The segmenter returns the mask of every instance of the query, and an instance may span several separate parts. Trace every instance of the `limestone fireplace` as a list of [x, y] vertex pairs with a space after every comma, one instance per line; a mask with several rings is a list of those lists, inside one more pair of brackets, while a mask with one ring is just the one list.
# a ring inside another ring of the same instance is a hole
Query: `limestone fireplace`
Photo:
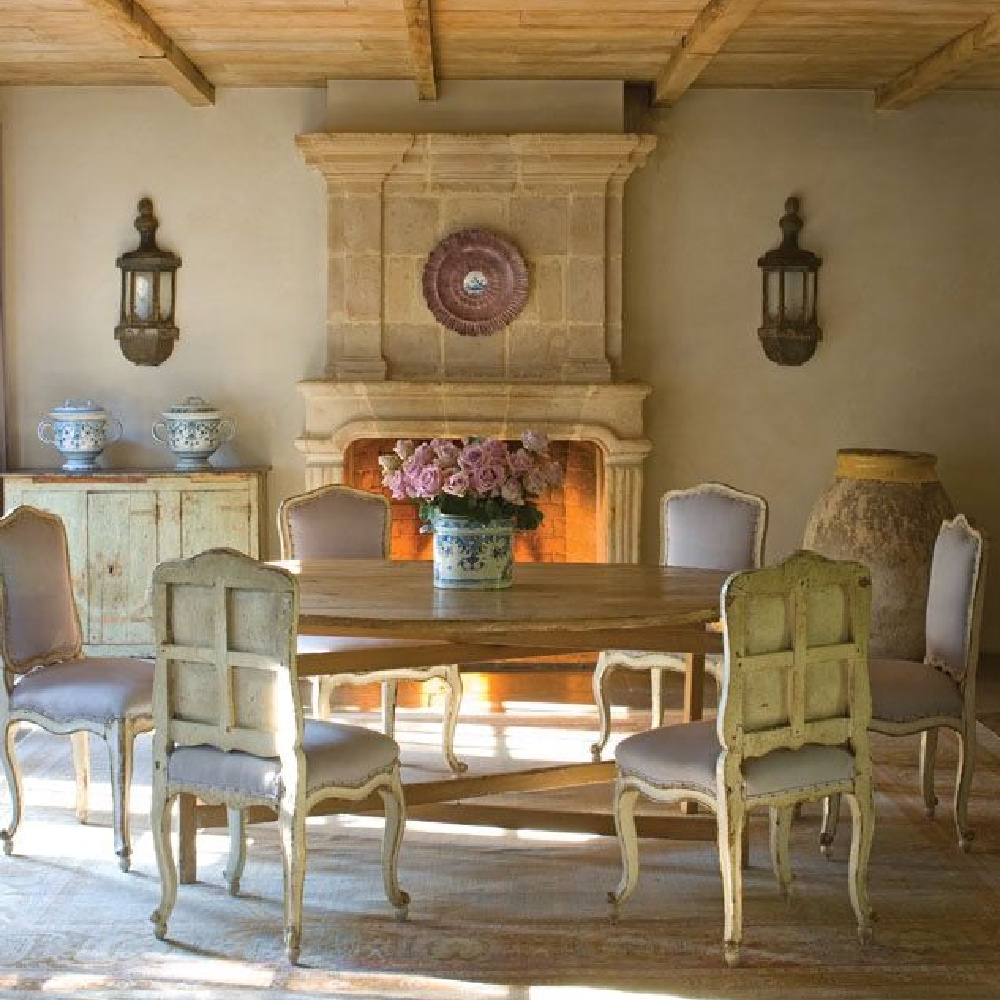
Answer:
[[[643, 435], [642, 405], [650, 387], [619, 379], [622, 339], [621, 272], [623, 186], [654, 145], [652, 136], [618, 133], [497, 134], [324, 132], [297, 137], [305, 161], [323, 173], [328, 193], [328, 305], [326, 377], [299, 383], [306, 407], [304, 434], [295, 443], [306, 457], [306, 487], [352, 479], [358, 442], [483, 434], [517, 439], [525, 429], [543, 430], [556, 442], [588, 442], [597, 453], [595, 515], [587, 523], [595, 560], [637, 561], [643, 462], [651, 447]], [[492, 336], [466, 337], [440, 327], [425, 305], [420, 291], [423, 262], [438, 240], [456, 230], [475, 226], [493, 229], [518, 245], [529, 267], [530, 291], [526, 308], [508, 328]]]

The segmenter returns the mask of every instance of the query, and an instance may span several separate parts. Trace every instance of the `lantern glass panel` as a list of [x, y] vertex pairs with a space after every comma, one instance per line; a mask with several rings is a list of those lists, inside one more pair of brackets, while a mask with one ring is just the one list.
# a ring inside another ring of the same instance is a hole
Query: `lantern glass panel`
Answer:
[[805, 282], [806, 275], [804, 271], [798, 270], [788, 270], [784, 276], [785, 293], [784, 298], [784, 316], [786, 320], [795, 323], [802, 323], [805, 318], [806, 299]]
[[780, 279], [780, 270], [767, 270], [765, 274], [766, 287], [765, 316], [766, 321], [773, 324], [780, 320], [780, 304], [781, 300]]
[[153, 288], [156, 277], [155, 272], [136, 271], [134, 275], [133, 284], [133, 315], [139, 322], [148, 322], [153, 319]]
[[163, 321], [172, 321], [173, 311], [174, 274], [170, 271], [160, 272], [160, 280], [158, 306], [158, 318]]

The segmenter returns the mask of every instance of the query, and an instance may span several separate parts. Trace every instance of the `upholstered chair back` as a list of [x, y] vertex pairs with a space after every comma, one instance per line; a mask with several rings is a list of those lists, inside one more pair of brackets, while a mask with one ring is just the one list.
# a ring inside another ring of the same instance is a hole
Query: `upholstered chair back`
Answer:
[[871, 588], [869, 571], [859, 563], [833, 561], [804, 550], [773, 567], [735, 574], [729, 578], [722, 593], [725, 659], [718, 725], [720, 743], [743, 757], [757, 757], [776, 749], [797, 749], [806, 744], [838, 745], [862, 741], [871, 715], [867, 662]]
[[79, 657], [81, 650], [82, 635], [73, 592], [66, 534], [62, 521], [56, 516], [29, 506], [20, 506], [0, 520], [0, 579], [3, 588], [2, 631], [2, 651], [6, 672], [23, 673], [35, 666]]
[[234, 550], [212, 549], [188, 559], [161, 563], [153, 573], [153, 607], [157, 646], [153, 709], [157, 745], [167, 752], [174, 747], [204, 745], [266, 757], [284, 756], [301, 745], [303, 722], [295, 670], [295, 635], [298, 613], [297, 580], [285, 570], [266, 566]]
[[390, 508], [388, 500], [382, 496], [340, 485], [329, 485], [284, 500], [279, 507], [278, 517], [282, 559], [320, 558], [388, 558], [390, 534]]
[[767, 520], [767, 505], [763, 498], [717, 483], [706, 483], [690, 489], [666, 492], [661, 501], [661, 563], [667, 565], [733, 571], [757, 568], [762, 564]]
[[926, 617], [926, 662], [939, 666], [961, 683], [976, 666], [986, 566], [987, 544], [983, 534], [971, 526], [963, 514], [942, 524], [935, 543], [932, 560]]

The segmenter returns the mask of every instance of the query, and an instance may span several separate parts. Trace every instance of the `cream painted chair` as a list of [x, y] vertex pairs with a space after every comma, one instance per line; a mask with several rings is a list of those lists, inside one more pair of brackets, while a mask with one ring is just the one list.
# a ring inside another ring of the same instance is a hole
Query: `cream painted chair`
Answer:
[[[960, 850], [967, 851], [974, 835], [968, 824], [968, 800], [976, 757], [976, 677], [988, 545], [983, 533], [973, 528], [962, 514], [941, 524], [933, 552], [926, 615], [926, 654], [923, 662], [872, 658], [869, 664], [872, 699], [871, 731], [892, 735], [921, 735], [920, 779], [927, 815], [933, 818], [937, 801], [933, 786], [938, 728], [950, 728], [957, 734], [960, 750], [954, 797], [954, 816]], [[829, 856], [837, 825], [839, 802], [834, 796], [825, 806], [820, 842], [824, 853]]]
[[[689, 489], [669, 491], [661, 498], [661, 565], [732, 571], [757, 568], [762, 564], [767, 524], [767, 504], [763, 498], [719, 483], [706, 483]], [[652, 727], [661, 726], [663, 717], [663, 674], [665, 670], [688, 672], [689, 656], [628, 650], [609, 650], [601, 653], [593, 677], [594, 698], [598, 708], [600, 728], [598, 741], [590, 747], [594, 761], [599, 761], [610, 734], [610, 704], [606, 690], [608, 677], [616, 669], [650, 671], [651, 677]], [[710, 660], [706, 668], [718, 681], [716, 665]], [[701, 691], [695, 693], [700, 706]]]
[[55, 734], [71, 734], [76, 774], [76, 814], [81, 823], [88, 820], [89, 755], [88, 733], [101, 737], [109, 748], [115, 849], [122, 872], [130, 869], [129, 801], [135, 736], [152, 728], [153, 663], [147, 660], [83, 656], [81, 627], [74, 599], [66, 532], [59, 517], [24, 505], [0, 519], [0, 653], [3, 659], [4, 681], [0, 704], [3, 731], [0, 747], [11, 803], [10, 821], [0, 833], [6, 855], [13, 852], [13, 840], [21, 819], [23, 792], [15, 739], [18, 722], [29, 722]]
[[623, 860], [623, 874], [618, 888], [608, 896], [616, 911], [634, 891], [638, 876], [638, 846], [634, 813], [640, 794], [660, 803], [692, 799], [716, 812], [725, 912], [725, 956], [730, 965], [738, 962], [742, 936], [741, 844], [748, 809], [769, 807], [772, 865], [782, 893], [790, 892], [789, 833], [794, 805], [840, 793], [849, 795], [854, 821], [848, 886], [862, 941], [870, 937], [872, 915], [868, 898], [867, 873], [874, 819], [871, 766], [867, 732], [870, 710], [867, 676], [867, 653], [871, 586], [867, 569], [858, 563], [835, 562], [811, 552], [799, 552], [775, 567], [731, 575], [722, 592], [722, 609], [726, 649], [718, 720], [667, 726], [625, 738], [616, 749], [617, 778], [613, 806]]
[[[278, 522], [283, 559], [334, 558], [389, 558], [391, 530], [389, 501], [383, 496], [340, 485], [327, 485], [285, 500], [279, 505]], [[466, 771], [468, 766], [454, 755], [454, 739], [462, 696], [462, 681], [458, 666], [453, 664], [411, 668], [399, 668], [354, 674], [339, 674], [315, 678], [313, 686], [313, 715], [320, 718], [328, 718], [332, 688], [337, 685], [382, 682], [382, 708], [383, 730], [389, 737], [394, 735], [399, 680], [427, 681], [440, 678], [447, 690], [442, 737], [443, 752], [450, 767], [456, 774]], [[302, 660], [336, 650], [338, 639], [315, 636], [300, 636], [298, 642], [298, 657]]]
[[170, 844], [171, 806], [178, 793], [192, 793], [203, 801], [228, 806], [232, 842], [227, 877], [231, 894], [237, 895], [245, 857], [242, 809], [255, 804], [277, 811], [284, 873], [284, 939], [289, 961], [297, 963], [300, 951], [303, 888], [306, 856], [305, 823], [311, 808], [328, 798], [358, 801], [377, 793], [383, 800], [386, 815], [382, 857], [385, 892], [400, 916], [405, 916], [410, 897], [398, 887], [396, 865], [406, 818], [396, 743], [389, 737], [365, 728], [318, 720], [303, 721], [296, 668], [295, 638], [298, 616], [298, 582], [285, 570], [269, 567], [232, 550], [211, 550], [188, 559], [161, 563], [153, 574], [153, 602], [157, 644], [154, 701], [152, 832], [161, 882], [161, 902], [152, 917], [157, 937], [163, 939], [176, 901], [178, 874]]

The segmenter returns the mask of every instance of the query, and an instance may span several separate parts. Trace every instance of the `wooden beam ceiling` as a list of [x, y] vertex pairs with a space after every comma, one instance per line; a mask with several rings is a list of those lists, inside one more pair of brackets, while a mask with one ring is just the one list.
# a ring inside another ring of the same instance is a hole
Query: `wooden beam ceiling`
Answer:
[[876, 91], [876, 107], [881, 110], [899, 110], [934, 91], [963, 72], [971, 65], [1000, 51], [1000, 12], [989, 17], [974, 27], [953, 39], [924, 59], [907, 69]]
[[671, 56], [665, 68], [654, 83], [653, 104], [673, 104], [682, 96], [737, 29], [742, 25], [762, 0], [709, 0]]
[[85, 4], [101, 16], [131, 50], [143, 59], [148, 60], [165, 81], [192, 105], [205, 106], [214, 104], [215, 98], [214, 86], [173, 40], [139, 5], [131, 0], [84, 0]]
[[404, 6], [411, 57], [419, 99], [432, 101], [437, 99], [437, 87], [431, 19], [430, 0], [404, 0]]

